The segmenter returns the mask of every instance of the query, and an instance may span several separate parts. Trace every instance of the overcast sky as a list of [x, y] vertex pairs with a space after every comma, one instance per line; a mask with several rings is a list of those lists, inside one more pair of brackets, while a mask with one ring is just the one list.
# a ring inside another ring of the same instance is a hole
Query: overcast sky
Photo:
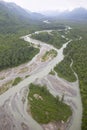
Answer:
[[67, 10], [71, 10], [77, 7], [83, 7], [87, 8], [87, 0], [4, 0], [10, 2], [14, 2], [22, 7], [30, 10], [31, 11], [38, 11], [36, 12], [40, 11], [53, 10], [61, 10], [59, 11]]

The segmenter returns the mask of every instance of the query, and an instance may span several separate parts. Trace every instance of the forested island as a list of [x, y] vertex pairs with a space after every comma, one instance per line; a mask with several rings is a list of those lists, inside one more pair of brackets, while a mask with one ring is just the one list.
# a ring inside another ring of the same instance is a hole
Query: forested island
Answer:
[[38, 123], [44, 124], [48, 124], [50, 122], [60, 122], [62, 119], [64, 122], [68, 122], [67, 121], [72, 114], [72, 111], [69, 106], [64, 103], [63, 102], [63, 95], [60, 101], [58, 96], [54, 97], [49, 91], [46, 86], [37, 85], [33, 84], [30, 84], [30, 88], [29, 86], [30, 91], [28, 97], [29, 102], [30, 106], [30, 110], [33, 117]]
[[35, 39], [39, 40], [43, 42], [47, 42], [45, 43], [52, 45], [57, 48], [58, 48], [58, 49], [62, 47], [63, 44], [67, 41], [66, 38], [61, 36], [61, 32], [56, 31], [52, 31], [51, 33], [46, 32], [42, 32], [38, 34], [32, 34], [32, 36], [31, 37]]

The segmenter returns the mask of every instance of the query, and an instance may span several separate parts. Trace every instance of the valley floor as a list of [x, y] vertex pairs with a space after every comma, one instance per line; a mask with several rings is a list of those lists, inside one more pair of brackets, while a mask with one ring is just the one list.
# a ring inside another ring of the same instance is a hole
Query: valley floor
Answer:
[[[76, 82], [72, 83], [58, 77], [56, 73], [55, 74], [54, 76], [49, 74], [50, 72], [55, 66], [57, 64], [61, 61], [62, 61], [64, 57], [63, 53], [63, 49], [71, 42], [71, 40], [64, 44], [60, 49], [56, 49], [52, 46], [37, 40], [35, 40], [29, 37], [29, 35], [23, 37], [24, 39], [25, 40], [33, 43], [37, 45], [37, 46], [40, 45], [40, 51], [30, 62], [15, 68], [5, 70], [0, 72], [0, 85], [1, 83], [2, 92], [0, 96], [0, 129], [3, 130], [59, 130], [57, 129], [64, 130], [80, 130], [81, 128], [82, 108], [81, 100], [80, 96], [78, 80]], [[39, 124], [34, 120], [33, 120], [32, 116], [28, 114], [29, 112], [27, 97], [28, 93], [28, 88], [30, 83], [41, 84], [46, 85], [51, 93], [55, 96], [59, 96], [61, 100], [61, 98], [64, 93], [64, 102], [70, 106], [73, 112], [73, 115], [67, 121], [67, 122], [62, 121], [57, 123], [50, 123], [46, 125], [45, 124], [41, 125]], [[55, 49], [57, 52], [58, 53], [56, 57], [46, 60], [48, 61], [42, 62], [41, 60], [42, 56], [48, 51], [52, 49]], [[15, 86], [12, 86], [12, 83], [16, 77], [21, 77], [22, 81]], [[4, 86], [4, 88], [8, 86], [8, 91], [3, 90], [3, 88], [2, 86]], [[12, 81], [9, 86], [8, 83], [11, 81]], [[9, 88], [10, 85], [10, 90]], [[27, 112], [26, 110], [27, 108]]]

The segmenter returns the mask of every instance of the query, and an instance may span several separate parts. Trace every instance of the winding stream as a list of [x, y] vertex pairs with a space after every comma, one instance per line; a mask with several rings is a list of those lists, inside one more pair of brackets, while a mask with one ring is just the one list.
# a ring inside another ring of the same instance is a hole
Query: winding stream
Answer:
[[77, 92], [78, 92], [76, 97], [73, 98], [74, 103], [76, 104], [76, 108], [73, 108], [73, 119], [72, 124], [69, 129], [70, 130], [81, 130], [81, 125], [82, 121], [81, 123], [82, 115], [82, 105], [80, 92], [79, 85], [79, 80], [77, 75], [74, 71], [72, 67], [73, 63], [73, 61], [71, 58], [71, 62], [70, 67], [72, 70], [77, 80], [75, 81], [77, 82], [72, 83], [74, 88], [75, 88]]
[[[55, 58], [48, 62], [44, 63], [40, 65], [39, 65], [38, 69], [36, 69], [32, 71], [30, 76], [22, 81], [17, 85], [11, 88], [7, 91], [1, 95], [0, 96], [0, 106], [4, 106], [4, 108], [8, 107], [7, 111], [8, 109], [9, 113], [11, 113], [14, 123], [15, 121], [16, 127], [15, 125], [15, 130], [22, 130], [20, 125], [22, 121], [23, 122], [28, 126], [26, 128], [29, 130], [42, 130], [42, 128], [38, 123], [34, 121], [30, 115], [26, 112], [26, 102], [24, 106], [21, 100], [23, 95], [22, 90], [26, 88], [27, 88], [28, 85], [33, 82], [37, 79], [41, 79], [48, 75], [48, 74], [55, 66], [57, 64], [62, 61], [64, 57], [63, 52], [64, 48], [66, 48], [66, 46], [73, 40], [70, 40], [63, 45], [59, 50], [50, 45], [47, 44], [37, 40], [30, 38], [30, 35], [28, 35], [23, 37], [24, 39], [25, 40], [34, 44], [40, 45], [41, 47], [46, 48], [55, 49], [58, 53], [58, 54]], [[76, 92], [77, 90], [77, 95], [73, 100], [75, 103], [77, 107], [76, 110], [74, 107], [73, 112], [73, 118], [71, 124], [69, 128], [69, 130], [80, 130], [81, 128], [81, 122], [82, 110], [81, 97], [80, 99], [79, 85], [78, 80], [74, 83], [72, 83], [75, 88]], [[37, 56], [35, 56], [32, 60], [31, 62], [33, 63], [35, 60]], [[67, 97], [65, 97], [66, 103], [67, 101]], [[13, 130], [14, 130], [14, 128], [10, 129]]]

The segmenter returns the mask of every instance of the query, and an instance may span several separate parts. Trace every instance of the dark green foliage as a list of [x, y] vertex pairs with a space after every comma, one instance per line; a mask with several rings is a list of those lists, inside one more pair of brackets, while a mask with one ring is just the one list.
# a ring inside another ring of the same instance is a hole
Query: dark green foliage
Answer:
[[20, 81], [21, 82], [22, 79], [20, 77], [16, 77], [18, 78], [15, 78], [14, 83], [13, 81], [12, 86], [13, 86], [17, 85]]
[[57, 23], [59, 22], [54, 22], [54, 20], [50, 21], [52, 20], [48, 20], [52, 23], [49, 24], [45, 23], [40, 23], [39, 25], [42, 30], [59, 30], [57, 29], [65, 31], [63, 30], [66, 28], [64, 24], [65, 23], [61, 24], [61, 22]]
[[1, 35], [0, 38], [0, 70], [3, 69], [10, 67], [13, 67], [19, 65], [32, 59], [39, 51], [40, 50], [35, 48], [31, 46], [30, 47], [30, 43], [26, 42], [22, 39], [20, 39], [15, 35], [9, 35], [5, 36]]
[[60, 33], [57, 31], [52, 31], [52, 35], [46, 32], [42, 32], [38, 34], [34, 34], [33, 33], [32, 38], [34, 38], [43, 42], [45, 42], [54, 46], [54, 47], [58, 48], [58, 49], [62, 47], [62, 46], [66, 41], [66, 39], [62, 38]]
[[52, 70], [48, 73], [51, 75], [55, 75], [55, 71]]
[[53, 58], [57, 56], [57, 51], [53, 49], [51, 49], [51, 50], [46, 52], [42, 57], [42, 61], [47, 61], [45, 60], [49, 59], [49, 57]]
[[[68, 75], [68, 70], [70, 70], [70, 66], [69, 68], [70, 62], [69, 64], [70, 60], [68, 60], [72, 58], [74, 62], [73, 63], [73, 68], [74, 70], [78, 75], [79, 80], [80, 84], [80, 88], [82, 100], [83, 106], [83, 111], [82, 126], [82, 130], [87, 130], [87, 27], [85, 26], [79, 26], [78, 29], [76, 29], [72, 31], [70, 35], [72, 36], [75, 32], [75, 34], [79, 35], [77, 36], [82, 36], [82, 39], [80, 40], [76, 40], [75, 41], [76, 37], [73, 42], [69, 43], [67, 47], [64, 51], [65, 57], [63, 61], [58, 65], [57, 66], [56, 70], [57, 69], [59, 73], [59, 77], [60, 75], [69, 81], [74, 81], [70, 79], [72, 78], [71, 77], [73, 76], [72, 70], [71, 73], [72, 74]], [[73, 32], [74, 32], [73, 34], [72, 33]]]
[[69, 52], [73, 52], [71, 53], [70, 54], [74, 61], [74, 63], [73, 67], [76, 72], [78, 75], [80, 82], [80, 86], [82, 98], [83, 106], [83, 117], [82, 122], [83, 120], [82, 129], [82, 130], [86, 130], [87, 128], [87, 119], [86, 121], [87, 117], [87, 35], [86, 38], [80, 41], [73, 42], [69, 45], [68, 46], [66, 50], [65, 49], [65, 53], [66, 55], [67, 51]]
[[[30, 84], [29, 90], [30, 89], [28, 96], [28, 101], [29, 99], [31, 113], [34, 119], [38, 122], [42, 124], [51, 122], [60, 121], [62, 120], [67, 121], [67, 119], [71, 116], [72, 112], [69, 106], [64, 103], [60, 101], [59, 100], [58, 95], [56, 98], [51, 94], [50, 93], [47, 89], [46, 86], [42, 86], [38, 85]], [[37, 94], [43, 99], [41, 100], [42, 99], [37, 99], [33, 96], [36, 94]]]
[[71, 61], [69, 57], [65, 57], [65, 59], [57, 65], [56, 66], [54, 69], [60, 77], [61, 77], [71, 82], [76, 81], [76, 78], [71, 68], [70, 67]]

